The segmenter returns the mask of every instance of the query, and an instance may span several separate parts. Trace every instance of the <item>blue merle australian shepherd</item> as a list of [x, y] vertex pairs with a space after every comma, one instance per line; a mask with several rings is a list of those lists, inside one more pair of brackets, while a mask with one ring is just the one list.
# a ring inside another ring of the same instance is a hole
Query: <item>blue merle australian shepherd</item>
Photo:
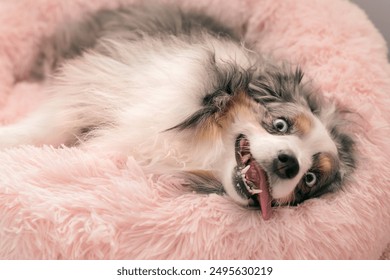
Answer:
[[260, 207], [264, 219], [269, 219], [273, 206], [298, 204], [305, 200], [339, 189], [342, 181], [354, 168], [353, 141], [342, 126], [344, 117], [336, 102], [323, 99], [304, 75], [300, 68], [277, 62], [263, 54], [257, 53], [234, 32], [213, 19], [201, 14], [183, 12], [173, 7], [139, 7], [132, 6], [109, 10], [102, 10], [87, 16], [79, 22], [69, 23], [51, 37], [43, 39], [29, 78], [46, 78], [48, 97], [44, 104], [20, 122], [0, 128], [0, 147], [11, 147], [24, 144], [39, 145], [74, 145], [102, 150], [111, 150], [133, 156], [148, 170], [181, 174], [192, 188], [201, 192], [215, 192], [228, 195], [232, 201], [244, 206]]

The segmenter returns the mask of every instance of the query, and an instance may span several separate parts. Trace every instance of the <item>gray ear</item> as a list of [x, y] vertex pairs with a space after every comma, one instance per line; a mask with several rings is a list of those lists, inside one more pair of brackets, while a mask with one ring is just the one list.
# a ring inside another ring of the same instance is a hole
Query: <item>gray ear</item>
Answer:
[[189, 116], [183, 121], [168, 130], [172, 130], [176, 129], [181, 130], [197, 127], [211, 118], [217, 118], [226, 111], [226, 108], [234, 95], [242, 91], [248, 91], [248, 85], [253, 73], [248, 70], [244, 70], [240, 68], [235, 64], [226, 62], [223, 66], [217, 67], [209, 67], [213, 69], [209, 73], [210, 80], [214, 83], [215, 90], [213, 92], [205, 94], [200, 101], [202, 106], [200, 109]]
[[254, 76], [249, 85], [249, 95], [258, 102], [264, 105], [270, 102], [298, 102], [301, 97], [300, 94], [303, 86], [302, 81], [304, 74], [300, 68], [291, 69], [290, 67], [284, 66], [279, 67], [275, 66], [271, 66]]
[[330, 102], [328, 100], [327, 106], [323, 106], [320, 113], [319, 118], [324, 124], [328, 130], [331, 136], [335, 142], [338, 150], [338, 154], [340, 161], [340, 171], [342, 178], [349, 175], [355, 167], [356, 163], [356, 158], [355, 143], [352, 132], [356, 128], [354, 119], [357, 117], [357, 114], [352, 112], [343, 106], [334, 101]]
[[[340, 163], [340, 185], [345, 177], [347, 177], [352, 173], [356, 166], [356, 154], [355, 143], [352, 131], [357, 128], [355, 125], [357, 114], [351, 111], [337, 102], [336, 100], [330, 99], [326, 99], [317, 91], [312, 91], [308, 92], [304, 92], [305, 100], [312, 111], [324, 125], [328, 131], [331, 137], [336, 144]], [[338, 183], [332, 187], [336, 189], [340, 187]]]

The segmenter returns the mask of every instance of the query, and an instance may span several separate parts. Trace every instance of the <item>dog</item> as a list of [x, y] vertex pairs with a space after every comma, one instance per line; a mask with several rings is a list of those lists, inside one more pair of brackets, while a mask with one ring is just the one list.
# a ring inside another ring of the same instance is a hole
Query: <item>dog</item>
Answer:
[[304, 75], [301, 69], [284, 62], [278, 62], [251, 49], [250, 45], [242, 41], [241, 35], [214, 19], [199, 13], [185, 12], [173, 7], [145, 7], [128, 6], [110, 10], [102, 10], [87, 16], [79, 22], [69, 23], [51, 37], [43, 39], [30, 73], [27, 78], [44, 79], [47, 84], [48, 98], [44, 104], [20, 122], [0, 127], [0, 148], [27, 145], [78, 146], [89, 149], [113, 151], [133, 156], [148, 170], [180, 174], [191, 188], [200, 192], [226, 194], [239, 205], [260, 207], [264, 220], [271, 218], [272, 206], [297, 205], [307, 199], [338, 190], [355, 165], [353, 137], [345, 131], [343, 109], [334, 101], [325, 99]]

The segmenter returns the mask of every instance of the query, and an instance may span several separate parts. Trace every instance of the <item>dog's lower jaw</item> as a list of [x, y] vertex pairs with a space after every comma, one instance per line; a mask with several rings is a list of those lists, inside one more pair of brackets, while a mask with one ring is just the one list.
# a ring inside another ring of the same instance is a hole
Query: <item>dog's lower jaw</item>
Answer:
[[220, 179], [223, 185], [225, 191], [228, 196], [235, 202], [239, 205], [244, 206], [248, 206], [252, 204], [253, 204], [253, 202], [249, 197], [247, 198], [244, 196], [239, 194], [236, 189], [233, 178], [234, 172], [237, 166], [236, 162], [232, 155], [229, 159], [230, 160], [225, 160], [225, 162], [220, 164], [221, 167], [218, 175], [217, 175]]
[[229, 182], [225, 182], [223, 185], [226, 193], [230, 198], [238, 204], [242, 206], [249, 206], [254, 205], [254, 201], [250, 198], [244, 198], [244, 197], [239, 195], [235, 189], [235, 188], [232, 182], [228, 183]]

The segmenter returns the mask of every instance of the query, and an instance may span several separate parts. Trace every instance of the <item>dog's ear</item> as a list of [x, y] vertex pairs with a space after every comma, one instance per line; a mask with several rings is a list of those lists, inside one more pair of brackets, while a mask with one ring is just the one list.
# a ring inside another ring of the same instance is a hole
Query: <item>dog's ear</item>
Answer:
[[213, 93], [207, 95], [203, 98], [202, 103], [202, 107], [189, 116], [183, 121], [175, 126], [167, 130], [168, 131], [177, 129], [182, 130], [194, 128], [208, 122], [212, 118], [217, 118], [217, 115], [224, 112], [232, 96], [233, 95], [223, 90], [218, 90]]
[[215, 66], [209, 77], [214, 77], [213, 81], [215, 90], [204, 95], [202, 99], [199, 101], [202, 107], [189, 116], [183, 121], [175, 126], [167, 130], [168, 131], [177, 129], [182, 130], [193, 128], [200, 126], [212, 118], [217, 119], [220, 115], [225, 113], [230, 102], [235, 95], [241, 92], [248, 92], [248, 85], [253, 73], [252, 69], [246, 70], [242, 69], [233, 64], [226, 63], [222, 66]]
[[[335, 100], [324, 100], [324, 104], [321, 108], [318, 117], [328, 130], [337, 147], [340, 161], [340, 171], [342, 176], [350, 174], [355, 167], [356, 163], [355, 154], [356, 154], [355, 147], [355, 142], [353, 139], [353, 133], [360, 129], [360, 126], [355, 124], [363, 121], [357, 113], [353, 112]], [[358, 133], [364, 133], [362, 130]]]
[[304, 76], [303, 72], [300, 68], [292, 69], [287, 66], [283, 66], [279, 67], [275, 66], [271, 66], [262, 71], [256, 73], [253, 78], [248, 87], [248, 94], [256, 101], [264, 105], [268, 103], [277, 102], [281, 103], [284, 102], [293, 102], [297, 103], [301, 97], [300, 92], [304, 86], [302, 81]]

